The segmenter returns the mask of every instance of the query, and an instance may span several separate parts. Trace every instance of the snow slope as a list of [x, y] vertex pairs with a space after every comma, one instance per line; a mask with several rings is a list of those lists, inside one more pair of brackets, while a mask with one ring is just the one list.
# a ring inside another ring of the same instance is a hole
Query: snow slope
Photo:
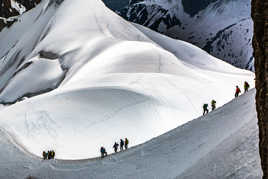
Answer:
[[19, 141], [12, 137], [1, 128], [0, 133], [0, 155], [2, 160], [0, 162], [0, 178], [24, 178], [27, 176], [33, 176], [39, 178], [60, 178], [103, 179], [114, 178], [119, 179], [127, 178], [140, 179], [163, 178], [167, 179], [172, 178], [209, 179], [222, 178], [239, 179], [252, 178], [260, 178], [262, 174], [260, 166], [260, 161], [258, 151], [258, 132], [257, 121], [254, 98], [255, 94], [255, 89], [251, 91], [203, 117], [198, 118], [167, 133], [122, 153], [110, 156], [102, 160], [95, 159], [89, 160], [65, 161], [59, 160], [43, 161], [25, 151], [18, 143]]
[[[31, 97], [58, 88], [54, 91], [34, 98], [28, 99], [0, 111], [0, 125], [13, 136], [30, 152], [39, 156], [44, 149], [52, 148], [56, 150], [58, 158], [71, 159], [80, 159], [98, 156], [100, 145], [112, 146], [114, 141], [127, 136], [131, 141], [131, 145], [137, 145], [164, 133], [201, 115], [203, 103], [208, 103], [213, 99], [217, 100], [217, 105], [221, 106], [233, 98], [235, 85], [242, 85], [245, 80], [253, 86], [254, 73], [238, 69], [211, 56], [202, 50], [185, 42], [173, 40], [144, 28], [135, 26], [124, 20], [105, 7], [103, 3], [97, 0], [87, 1], [80, 0], [76, 1], [66, 0], [61, 3], [57, 1], [44, 1], [36, 8], [22, 15], [20, 23], [16, 24], [9, 30], [4, 30], [0, 35], [0, 39], [6, 39], [8, 45], [4, 46], [0, 45], [3, 56], [0, 66], [1, 83], [0, 103], [13, 103], [26, 97]], [[30, 31], [25, 30], [31, 25]], [[17, 34], [18, 30], [22, 35], [22, 37]], [[112, 152], [110, 147], [107, 152]], [[91, 11], [87, 10], [94, 7]]]
[[[57, 151], [57, 158], [68, 159], [81, 159], [98, 156], [100, 145], [106, 145], [109, 153], [113, 150], [109, 147], [118, 139], [128, 137], [131, 141], [131, 145], [137, 145], [147, 141], [191, 120], [202, 114], [202, 105], [215, 99], [219, 107], [233, 98], [235, 85], [242, 85], [245, 80], [253, 87], [254, 74], [250, 72], [236, 68], [211, 56], [202, 50], [185, 42], [173, 40], [139, 26], [131, 24], [107, 9], [101, 1], [96, 0], [86, 1], [80, 0], [75, 1], [67, 0], [63, 2], [47, 0], [38, 5], [35, 9], [27, 12], [20, 17], [20, 23], [14, 24], [11, 29], [5, 29], [0, 34], [0, 44], [4, 38], [6, 46], [0, 45], [0, 51], [2, 58], [0, 65], [0, 90], [0, 103], [13, 103], [19, 100], [25, 100], [0, 111], [0, 126], [12, 136], [26, 149], [39, 157], [43, 150], [52, 148]], [[26, 97], [36, 96], [41, 95], [28, 100]], [[56, 88], [53, 92], [40, 95]], [[28, 31], [27, 26], [33, 27]]]

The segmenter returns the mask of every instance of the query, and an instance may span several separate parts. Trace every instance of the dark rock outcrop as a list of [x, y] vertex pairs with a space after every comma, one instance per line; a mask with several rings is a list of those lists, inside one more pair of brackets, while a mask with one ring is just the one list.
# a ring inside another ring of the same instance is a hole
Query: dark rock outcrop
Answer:
[[268, 179], [268, 0], [252, 0], [252, 16], [254, 23], [254, 35], [253, 42], [255, 62], [256, 76], [256, 91], [257, 89], [256, 98], [256, 106], [258, 115], [259, 135], [259, 147], [260, 151], [261, 163], [263, 171], [263, 179]]

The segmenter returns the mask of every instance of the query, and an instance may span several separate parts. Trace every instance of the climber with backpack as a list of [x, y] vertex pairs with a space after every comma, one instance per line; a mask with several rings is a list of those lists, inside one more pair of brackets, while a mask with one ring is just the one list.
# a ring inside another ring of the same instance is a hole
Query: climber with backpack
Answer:
[[212, 111], [213, 110], [217, 109], [216, 108], [216, 101], [213, 99], [211, 102]]
[[121, 138], [120, 140], [120, 151], [123, 151], [124, 147], [123, 149], [124, 145], [124, 142]]
[[246, 80], [244, 83], [244, 94], [246, 91], [247, 93], [250, 86], [248, 82]]
[[115, 154], [116, 152], [117, 154], [118, 147], [119, 145], [116, 141], [114, 145], [113, 146]]
[[108, 155], [105, 148], [103, 147], [102, 146], [100, 150], [101, 154], [101, 158], [103, 158]]
[[242, 92], [241, 91], [239, 87], [237, 86], [236, 85], [235, 97], [238, 97], [240, 95], [238, 94]]
[[125, 147], [125, 149], [128, 149], [129, 140], [126, 138], [125, 139], [125, 143], [124, 141]]
[[43, 158], [44, 160], [48, 159], [48, 153], [44, 151], [43, 152]]
[[203, 115], [207, 114], [209, 112], [208, 108], [208, 104], [204, 104], [203, 107]]
[[55, 151], [53, 149], [51, 152], [51, 159], [54, 159], [55, 157]]

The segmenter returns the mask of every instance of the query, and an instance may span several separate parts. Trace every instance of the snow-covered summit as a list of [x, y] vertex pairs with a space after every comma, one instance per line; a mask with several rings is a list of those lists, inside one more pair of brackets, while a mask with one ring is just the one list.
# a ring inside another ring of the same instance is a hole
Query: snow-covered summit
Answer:
[[[131, 145], [137, 145], [166, 132], [202, 114], [202, 103], [209, 103], [214, 98], [217, 102], [217, 106], [221, 106], [233, 98], [235, 85], [242, 87], [244, 81], [248, 81], [253, 88], [254, 73], [236, 68], [211, 56], [202, 50], [188, 43], [171, 39], [143, 27], [129, 23], [111, 11], [100, 0], [66, 0], [61, 3], [54, 1], [44, 0], [37, 7], [21, 16], [19, 23], [15, 23], [10, 29], [4, 29], [0, 34], [0, 90], [0, 103], [13, 103], [19, 100], [25, 100], [6, 108], [0, 112], [0, 125], [24, 147], [30, 152], [40, 157], [42, 150], [54, 148], [57, 152], [57, 158], [72, 159], [80, 159], [98, 156], [100, 145], [111, 146], [114, 141], [127, 136], [131, 141]], [[41, 95], [30, 99], [24, 98]], [[108, 153], [113, 149], [108, 148]]]

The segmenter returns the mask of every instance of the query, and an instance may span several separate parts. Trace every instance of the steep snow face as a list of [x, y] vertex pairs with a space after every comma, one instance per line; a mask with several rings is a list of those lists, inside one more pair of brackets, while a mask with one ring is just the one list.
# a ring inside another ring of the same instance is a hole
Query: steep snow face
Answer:
[[[235, 85], [242, 86], [244, 81], [248, 81], [254, 88], [254, 74], [245, 70], [238, 69], [208, 54], [197, 47], [185, 42], [169, 38], [140, 26], [129, 23], [105, 7], [101, 1], [97, 0], [86, 1], [82, 0], [66, 0], [60, 4], [56, 1], [44, 1], [36, 8], [22, 15], [20, 23], [14, 24], [10, 30], [5, 29], [0, 34], [0, 43], [2, 60], [0, 65], [1, 83], [0, 103], [11, 103], [21, 99], [25, 100], [0, 111], [0, 126], [12, 136], [27, 150], [36, 155], [40, 156], [43, 150], [54, 148], [57, 152], [57, 158], [78, 159], [99, 156], [99, 146], [106, 145], [109, 154], [112, 150], [111, 145], [120, 138], [129, 137], [132, 146], [142, 143], [192, 119], [202, 114], [202, 105], [215, 99], [219, 107], [233, 98]], [[24, 99], [30, 97], [54, 89], [58, 90], [34, 98]], [[25, 30], [31, 25], [30, 31]], [[23, 37], [17, 36], [18, 31]], [[7, 46], [2, 46], [4, 40]]]
[[[254, 70], [252, 43], [253, 29], [252, 21], [250, 15], [250, 0], [203, 0], [197, 1], [187, 0], [175, 0], [171, 1], [155, 0], [141, 0], [137, 1], [129, 1], [129, 5], [124, 8], [121, 8], [124, 4], [116, 6], [118, 14], [130, 21], [143, 25], [177, 39], [184, 40], [198, 46], [214, 56], [238, 67], [245, 69]], [[104, 0], [107, 6], [114, 9], [113, 4], [111, 1]], [[114, 4], [119, 2], [114, 0]]]

